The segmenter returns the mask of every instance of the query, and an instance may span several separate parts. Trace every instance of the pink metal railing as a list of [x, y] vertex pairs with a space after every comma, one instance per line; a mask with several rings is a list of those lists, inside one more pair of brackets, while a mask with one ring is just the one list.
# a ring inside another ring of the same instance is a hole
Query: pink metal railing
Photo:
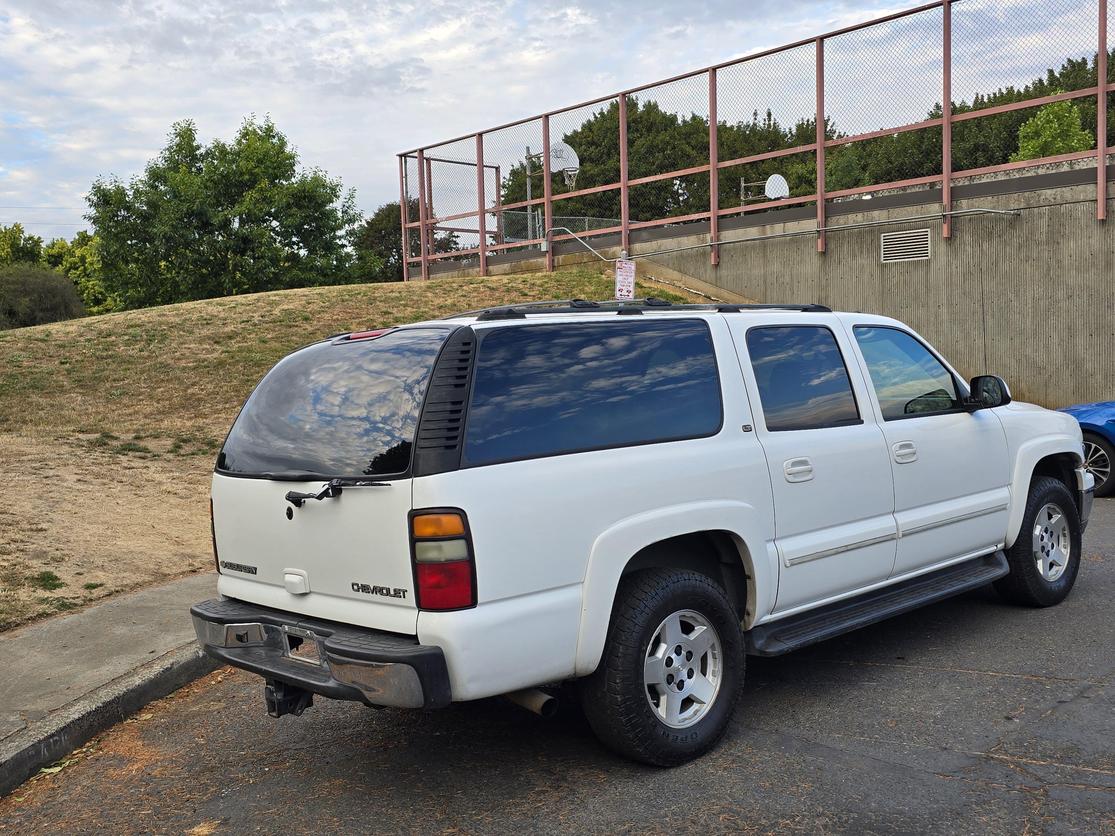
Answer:
[[[1107, 0], [1098, 0], [1096, 82], [1094, 86], [953, 114], [953, 9], [957, 0], [937, 1], [731, 61], [501, 125], [490, 129], [399, 154], [400, 201], [404, 280], [411, 278], [411, 265], [419, 264], [421, 278], [429, 278], [431, 262], [478, 254], [481, 275], [487, 275], [489, 254], [572, 239], [568, 234], [551, 234], [556, 202], [619, 190], [620, 225], [591, 229], [591, 235], [620, 233], [622, 250], [630, 251], [630, 231], [693, 221], [708, 221], [711, 264], [718, 264], [719, 218], [793, 205], [816, 203], [817, 252], [825, 252], [826, 200], [870, 194], [876, 191], [923, 185], [941, 186], [943, 238], [951, 237], [952, 185], [956, 178], [1012, 170], [1056, 162], [1094, 158], [1096, 162], [1096, 219], [1106, 219], [1107, 181], [1107, 95], [1115, 91], [1115, 83], [1108, 83]], [[941, 9], [941, 117], [841, 137], [826, 137], [825, 80], [825, 44], [832, 38], [937, 9]], [[815, 50], [815, 139], [812, 143], [726, 160], [719, 160], [718, 133], [718, 70], [810, 45]], [[1041, 105], [1092, 97], [1097, 98], [1096, 146], [1093, 150], [953, 171], [953, 125]], [[629, 178], [628, 101], [632, 95], [704, 75], [708, 83], [708, 162], [671, 171]], [[619, 181], [554, 194], [549, 150], [551, 117], [614, 100], [618, 105]], [[825, 155], [827, 149], [906, 132], [937, 127], [941, 129], [941, 173], [832, 191], [826, 189]], [[721, 208], [718, 173], [726, 168], [749, 165], [801, 153], [815, 156], [816, 180], [812, 194]], [[485, 136], [537, 122], [541, 122], [543, 195], [502, 204], [501, 165], [485, 164]], [[709, 205], [708, 210], [647, 220], [631, 220], [631, 187], [702, 174], [709, 177]], [[432, 163], [476, 166], [476, 209], [439, 215], [434, 211]], [[523, 209], [533, 211], [539, 206], [543, 213], [543, 230], [528, 240], [505, 241], [503, 213]], [[477, 246], [437, 254], [435, 234], [437, 230], [478, 235]], [[465, 140], [475, 142], [474, 159], [460, 160], [426, 154]], [[409, 218], [407, 160], [416, 162], [418, 219]], [[485, 171], [495, 171], [495, 190], [488, 201], [485, 184]], [[449, 221], [476, 218], [476, 228], [447, 225]], [[554, 270], [552, 246], [545, 247], [546, 270]], [[486, 226], [488, 214], [496, 216], [496, 229], [490, 234]], [[412, 230], [417, 230], [418, 254], [411, 254]]]

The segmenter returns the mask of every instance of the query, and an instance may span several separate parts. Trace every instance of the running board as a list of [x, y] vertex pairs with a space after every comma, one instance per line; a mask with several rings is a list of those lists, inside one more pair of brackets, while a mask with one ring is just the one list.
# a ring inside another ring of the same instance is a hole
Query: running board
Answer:
[[752, 628], [745, 636], [746, 652], [753, 655], [774, 656], [789, 652], [983, 586], [1010, 573], [1005, 554], [1000, 551], [994, 553], [816, 609]]

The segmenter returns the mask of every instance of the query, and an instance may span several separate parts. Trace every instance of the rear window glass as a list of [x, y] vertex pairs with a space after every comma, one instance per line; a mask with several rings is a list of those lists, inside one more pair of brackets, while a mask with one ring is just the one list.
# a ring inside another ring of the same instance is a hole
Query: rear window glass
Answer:
[[476, 363], [474, 391], [468, 414], [464, 463], [473, 465], [605, 448], [706, 436], [717, 432], [721, 424], [721, 396], [713, 346], [707, 324], [696, 319], [666, 322], [522, 326], [493, 329], [482, 336]]
[[408, 470], [420, 409], [434, 361], [451, 329], [401, 329], [370, 340], [316, 344], [293, 353], [278, 363], [265, 377], [248, 400], [229, 435], [218, 460], [218, 469], [234, 474], [287, 476], [302, 473], [331, 477], [352, 477], [395, 474]]

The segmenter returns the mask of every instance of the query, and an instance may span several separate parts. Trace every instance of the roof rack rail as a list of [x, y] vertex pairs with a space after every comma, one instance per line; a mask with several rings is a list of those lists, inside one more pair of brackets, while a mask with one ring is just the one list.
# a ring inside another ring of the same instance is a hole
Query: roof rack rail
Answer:
[[556, 300], [516, 303], [455, 313], [444, 318], [451, 319], [475, 316], [478, 321], [487, 321], [524, 318], [531, 313], [573, 313], [614, 312], [620, 315], [638, 315], [649, 309], [680, 311], [705, 311], [727, 313], [763, 310], [786, 310], [810, 313], [827, 313], [832, 311], [826, 306], [813, 303], [802, 304], [792, 303], [689, 303], [677, 304], [655, 297], [648, 297], [644, 299], [595, 301], [580, 299]]

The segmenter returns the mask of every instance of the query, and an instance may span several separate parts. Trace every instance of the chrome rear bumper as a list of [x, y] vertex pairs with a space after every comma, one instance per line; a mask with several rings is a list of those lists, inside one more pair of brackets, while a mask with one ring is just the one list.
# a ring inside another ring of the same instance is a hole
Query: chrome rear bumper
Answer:
[[451, 697], [447, 668], [441, 648], [421, 645], [414, 638], [325, 621], [319, 621], [230, 599], [201, 602], [190, 609], [199, 644], [206, 653], [226, 663], [329, 698], [360, 701], [370, 705], [410, 708], [435, 708], [449, 704]]

